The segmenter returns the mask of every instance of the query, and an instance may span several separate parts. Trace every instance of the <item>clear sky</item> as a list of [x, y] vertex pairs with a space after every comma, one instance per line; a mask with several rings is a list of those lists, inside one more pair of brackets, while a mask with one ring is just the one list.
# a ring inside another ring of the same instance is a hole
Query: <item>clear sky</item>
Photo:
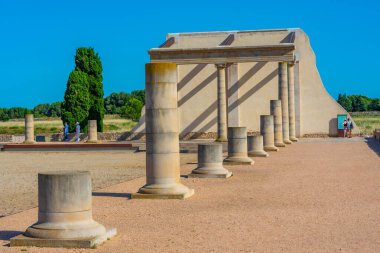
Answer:
[[284, 28], [302, 28], [308, 35], [317, 57], [317, 65], [326, 89], [333, 97], [337, 97], [338, 93], [361, 94], [371, 97], [380, 97], [380, 24], [380, 1], [374, 0], [355, 1], [351, 0], [300, 0], [276, 1], [272, 0], [212, 1], [203, 0], [181, 1], [128, 1], [124, 0], [116, 1], [75, 0], [53, 1], [0, 0], [0, 107], [22, 106], [31, 108], [40, 103], [49, 103], [63, 100], [67, 79], [74, 66], [74, 55], [77, 47], [93, 46], [102, 59], [105, 95], [115, 92], [136, 90], [144, 88], [144, 64], [149, 61], [147, 50], [163, 43], [166, 33], [229, 30], [242, 30]]

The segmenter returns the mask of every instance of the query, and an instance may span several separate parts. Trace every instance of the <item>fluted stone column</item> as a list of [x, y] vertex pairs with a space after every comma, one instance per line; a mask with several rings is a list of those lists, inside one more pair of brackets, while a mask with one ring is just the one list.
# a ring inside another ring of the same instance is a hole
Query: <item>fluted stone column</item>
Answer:
[[148, 198], [165, 199], [174, 198], [181, 199], [189, 197], [195, 192], [180, 183], [179, 136], [178, 107], [177, 109], [177, 65], [173, 63], [149, 63], [145, 65], [146, 77], [146, 103], [145, 108], [146, 130], [146, 185], [139, 189], [138, 193], [132, 194], [132, 198]]
[[247, 150], [247, 134], [246, 127], [228, 127], [228, 157], [224, 160], [224, 164], [233, 165], [251, 165], [254, 163], [253, 160], [248, 157]]
[[90, 143], [96, 143], [98, 142], [97, 133], [97, 120], [88, 120], [88, 138], [87, 142]]
[[107, 231], [105, 227], [92, 219], [92, 188], [90, 171], [59, 171], [57, 172], [38, 173], [38, 221], [27, 229], [24, 235], [18, 236], [11, 239], [11, 246], [28, 246], [51, 247], [92, 247], [107, 240], [107, 238], [116, 234], [116, 229], [111, 229]]
[[33, 114], [26, 114], [25, 117], [25, 139], [24, 143], [27, 144], [31, 144], [35, 143], [34, 134], [34, 119]]
[[285, 145], [283, 141], [283, 137], [282, 120], [282, 111], [281, 100], [270, 100], [270, 114], [273, 115], [274, 121], [274, 145], [277, 147], [285, 147]]
[[280, 62], [279, 65], [279, 99], [281, 100], [282, 112], [282, 120], [283, 138], [283, 142], [286, 144], [290, 144], [292, 143], [289, 138], [289, 128], [288, 97], [288, 87], [287, 66], [287, 62]]
[[223, 167], [223, 145], [220, 143], [205, 143], [198, 145], [198, 167], [192, 171], [192, 173], [188, 175], [189, 177], [208, 178], [228, 178], [233, 174]]
[[289, 101], [288, 99], [289, 111], [289, 139], [293, 142], [297, 142], [298, 140], [296, 137], [295, 115], [295, 76], [294, 72], [295, 70], [294, 63], [289, 63], [288, 66], [288, 95]]
[[226, 142], [227, 140], [227, 115], [226, 96], [226, 92], [225, 75], [226, 65], [224, 64], [216, 64], [217, 72], [217, 103], [218, 107], [217, 118], [217, 141], [222, 142]]
[[248, 145], [248, 156], [251, 157], [268, 157], [269, 155], [268, 153], [264, 151], [263, 140], [263, 136], [261, 135], [257, 136], [249, 136], [247, 137]]
[[264, 150], [267, 151], [276, 151], [280, 150], [274, 145], [274, 119], [273, 115], [261, 115], [260, 118], [260, 133], [263, 137]]

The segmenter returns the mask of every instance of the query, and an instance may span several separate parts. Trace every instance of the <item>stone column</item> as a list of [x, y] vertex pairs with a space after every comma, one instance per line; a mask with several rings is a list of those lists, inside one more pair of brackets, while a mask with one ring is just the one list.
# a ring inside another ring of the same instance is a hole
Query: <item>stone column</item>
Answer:
[[288, 95], [289, 115], [289, 139], [294, 142], [297, 142], [298, 140], [296, 137], [295, 115], [295, 70], [294, 63], [289, 63], [288, 66]]
[[268, 153], [264, 151], [263, 142], [263, 136], [261, 135], [257, 136], [248, 136], [247, 141], [248, 139], [248, 156], [251, 157], [268, 157], [269, 155]]
[[247, 150], [247, 134], [246, 127], [228, 127], [228, 156], [224, 161], [225, 164], [234, 165], [252, 165], [254, 162], [248, 157]]
[[276, 151], [280, 150], [274, 145], [274, 119], [273, 115], [261, 115], [260, 118], [260, 133], [263, 137], [264, 150], [267, 151]]
[[282, 120], [282, 111], [281, 100], [270, 100], [270, 114], [273, 115], [274, 121], [274, 145], [277, 147], [285, 147], [285, 145], [283, 141], [283, 137]]
[[283, 141], [285, 144], [289, 144], [293, 143], [289, 140], [289, 123], [288, 102], [288, 86], [287, 67], [287, 63], [285, 62], [280, 62], [279, 65], [279, 99], [281, 100], [282, 106], [282, 121], [283, 137]]
[[31, 144], [35, 143], [34, 136], [34, 119], [33, 114], [26, 114], [25, 117], [25, 139], [24, 143], [27, 144]]
[[179, 127], [177, 101], [177, 65], [173, 63], [149, 63], [145, 65], [146, 77], [146, 83], [145, 87], [146, 97], [145, 113], [146, 125], [146, 185], [139, 189], [138, 193], [132, 194], [132, 198], [179, 199], [188, 198], [195, 192], [180, 183], [179, 136]]
[[38, 221], [27, 229], [24, 235], [18, 236], [11, 239], [11, 246], [28, 246], [51, 247], [92, 247], [107, 240], [107, 238], [116, 234], [116, 229], [112, 229], [107, 231], [105, 227], [92, 219], [92, 188], [90, 171], [59, 171], [57, 172], [38, 173]]
[[227, 112], [226, 99], [226, 95], [225, 74], [226, 64], [216, 64], [217, 72], [217, 103], [218, 107], [217, 118], [217, 139], [216, 141], [222, 142], [226, 142], [227, 140]]
[[90, 143], [96, 143], [98, 142], [97, 135], [97, 120], [88, 120], [88, 138], [87, 142]]
[[198, 144], [198, 167], [192, 171], [192, 173], [188, 175], [189, 177], [210, 178], [228, 178], [233, 174], [223, 167], [223, 145], [220, 143], [206, 143], [204, 144]]

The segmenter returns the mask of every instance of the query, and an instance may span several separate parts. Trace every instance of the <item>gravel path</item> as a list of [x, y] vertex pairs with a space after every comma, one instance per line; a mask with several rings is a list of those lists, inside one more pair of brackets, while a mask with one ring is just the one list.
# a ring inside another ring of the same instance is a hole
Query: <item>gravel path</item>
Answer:
[[[139, 177], [145, 175], [145, 152], [136, 153], [124, 152], [108, 152], [63, 152], [59, 153], [47, 152], [0, 152], [0, 217], [32, 208], [37, 206], [37, 172], [60, 170], [87, 170], [91, 172], [94, 190], [102, 188]], [[183, 164], [196, 158], [195, 154], [181, 154]]]
[[[227, 168], [235, 173], [230, 179], [182, 179], [183, 183], [195, 189], [195, 195], [187, 200], [127, 200], [127, 193], [134, 192], [144, 184], [144, 178], [138, 178], [97, 191], [93, 200], [94, 219], [108, 226], [112, 226], [118, 229], [118, 236], [93, 250], [74, 249], [8, 248], [9, 238], [23, 231], [36, 220], [37, 214], [36, 208], [2, 218], [0, 220], [0, 252], [68, 252], [114, 252], [256, 252], [350, 252], [355, 253], [380, 252], [380, 156], [370, 146], [380, 144], [360, 142], [312, 143], [297, 143], [270, 154], [270, 158], [256, 158], [254, 166], [235, 166]], [[183, 174], [191, 171], [196, 165], [188, 164], [181, 167]]]

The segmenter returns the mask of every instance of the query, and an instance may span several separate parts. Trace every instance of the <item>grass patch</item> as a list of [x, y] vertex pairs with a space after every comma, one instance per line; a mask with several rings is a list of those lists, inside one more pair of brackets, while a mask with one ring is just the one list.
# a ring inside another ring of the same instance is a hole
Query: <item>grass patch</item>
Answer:
[[[104, 132], [122, 132], [129, 131], [138, 123], [128, 119], [117, 118], [113, 118], [109, 119], [107, 117], [104, 121]], [[56, 118], [48, 119], [40, 121], [35, 121], [35, 134], [41, 134], [56, 133], [63, 132], [63, 124], [61, 120]], [[0, 121], [0, 134], [19, 135], [24, 135], [24, 120], [19, 120], [17, 121], [8, 121], [4, 122]]]
[[362, 134], [368, 135], [372, 135], [375, 128], [380, 128], [380, 116], [376, 116], [364, 115], [362, 116], [352, 116], [352, 117], [356, 124]]

